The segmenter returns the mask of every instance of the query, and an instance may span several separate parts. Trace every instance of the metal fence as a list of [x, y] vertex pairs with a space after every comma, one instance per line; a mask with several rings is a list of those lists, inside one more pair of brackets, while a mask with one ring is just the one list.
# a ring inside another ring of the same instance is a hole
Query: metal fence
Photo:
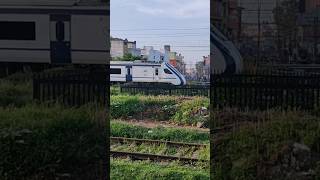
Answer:
[[134, 94], [151, 95], [165, 95], [192, 96], [207, 96], [209, 97], [210, 90], [210, 86], [208, 85], [194, 85], [180, 86], [168, 85], [150, 84], [146, 85], [136, 84], [124, 84], [120, 86], [120, 91], [124, 93]]
[[277, 107], [283, 109], [291, 108], [312, 109], [319, 106], [320, 100], [320, 75], [303, 73], [283, 73], [279, 74], [267, 73], [251, 73], [246, 74], [224, 75], [212, 75], [211, 83], [212, 87], [211, 96], [211, 103], [216, 107], [231, 107], [253, 109], [265, 109]]
[[55, 72], [34, 74], [33, 79], [33, 98], [42, 102], [59, 102], [68, 105], [74, 106], [78, 106], [89, 103], [98, 103], [104, 105], [106, 104], [107, 92], [107, 83], [108, 81], [106, 72], [100, 72], [66, 71], [64, 72]]

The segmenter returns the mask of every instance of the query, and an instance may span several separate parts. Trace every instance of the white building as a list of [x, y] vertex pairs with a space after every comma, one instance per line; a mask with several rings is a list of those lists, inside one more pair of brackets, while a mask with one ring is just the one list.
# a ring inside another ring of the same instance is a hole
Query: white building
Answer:
[[157, 50], [150, 50], [149, 53], [148, 57], [148, 61], [153, 62], [163, 62], [164, 60], [164, 53], [161, 52]]

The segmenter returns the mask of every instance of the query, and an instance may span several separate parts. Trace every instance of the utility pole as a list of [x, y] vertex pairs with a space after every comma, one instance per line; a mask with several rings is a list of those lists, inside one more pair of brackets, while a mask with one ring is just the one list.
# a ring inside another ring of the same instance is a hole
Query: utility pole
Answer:
[[318, 53], [317, 44], [318, 46], [318, 32], [317, 34], [318, 28], [318, 17], [314, 17], [314, 54], [313, 52], [314, 59], [314, 63], [318, 63], [317, 55]]
[[258, 62], [259, 64], [261, 57], [260, 57], [261, 55], [261, 46], [260, 48], [261, 44], [261, 21], [260, 23], [261, 19], [261, 0], [258, 0], [258, 50], [257, 54], [258, 53], [256, 62], [256, 66]]

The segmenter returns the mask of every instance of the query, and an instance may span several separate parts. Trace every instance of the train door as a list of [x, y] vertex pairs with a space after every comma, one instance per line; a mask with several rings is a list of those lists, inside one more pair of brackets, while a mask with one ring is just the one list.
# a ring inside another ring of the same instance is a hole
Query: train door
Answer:
[[126, 80], [127, 82], [131, 82], [132, 80], [132, 66], [126, 66], [127, 71], [126, 76]]
[[50, 39], [51, 63], [56, 63], [60, 64], [71, 63], [71, 54], [70, 50], [71, 42], [70, 44], [71, 36], [70, 38], [71, 26], [70, 19], [71, 19], [70, 15], [60, 14], [54, 14], [50, 15]]
[[155, 69], [155, 73], [154, 78], [155, 82], [158, 82], [159, 80], [159, 68], [157, 67], [153, 68]]

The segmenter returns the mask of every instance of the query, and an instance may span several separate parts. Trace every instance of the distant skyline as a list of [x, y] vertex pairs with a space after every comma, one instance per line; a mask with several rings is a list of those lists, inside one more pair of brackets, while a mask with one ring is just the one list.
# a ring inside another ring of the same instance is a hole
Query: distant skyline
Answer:
[[202, 56], [206, 56], [210, 54], [210, 0], [111, 0], [111, 36], [124, 39], [126, 38], [130, 41], [137, 41], [137, 48], [143, 48], [143, 46], [154, 46], [154, 48], [159, 50], [163, 48], [164, 45], [171, 45], [171, 50], [181, 54], [185, 57], [184, 60], [187, 64], [187, 67], [194, 66], [195, 63], [202, 60]]

